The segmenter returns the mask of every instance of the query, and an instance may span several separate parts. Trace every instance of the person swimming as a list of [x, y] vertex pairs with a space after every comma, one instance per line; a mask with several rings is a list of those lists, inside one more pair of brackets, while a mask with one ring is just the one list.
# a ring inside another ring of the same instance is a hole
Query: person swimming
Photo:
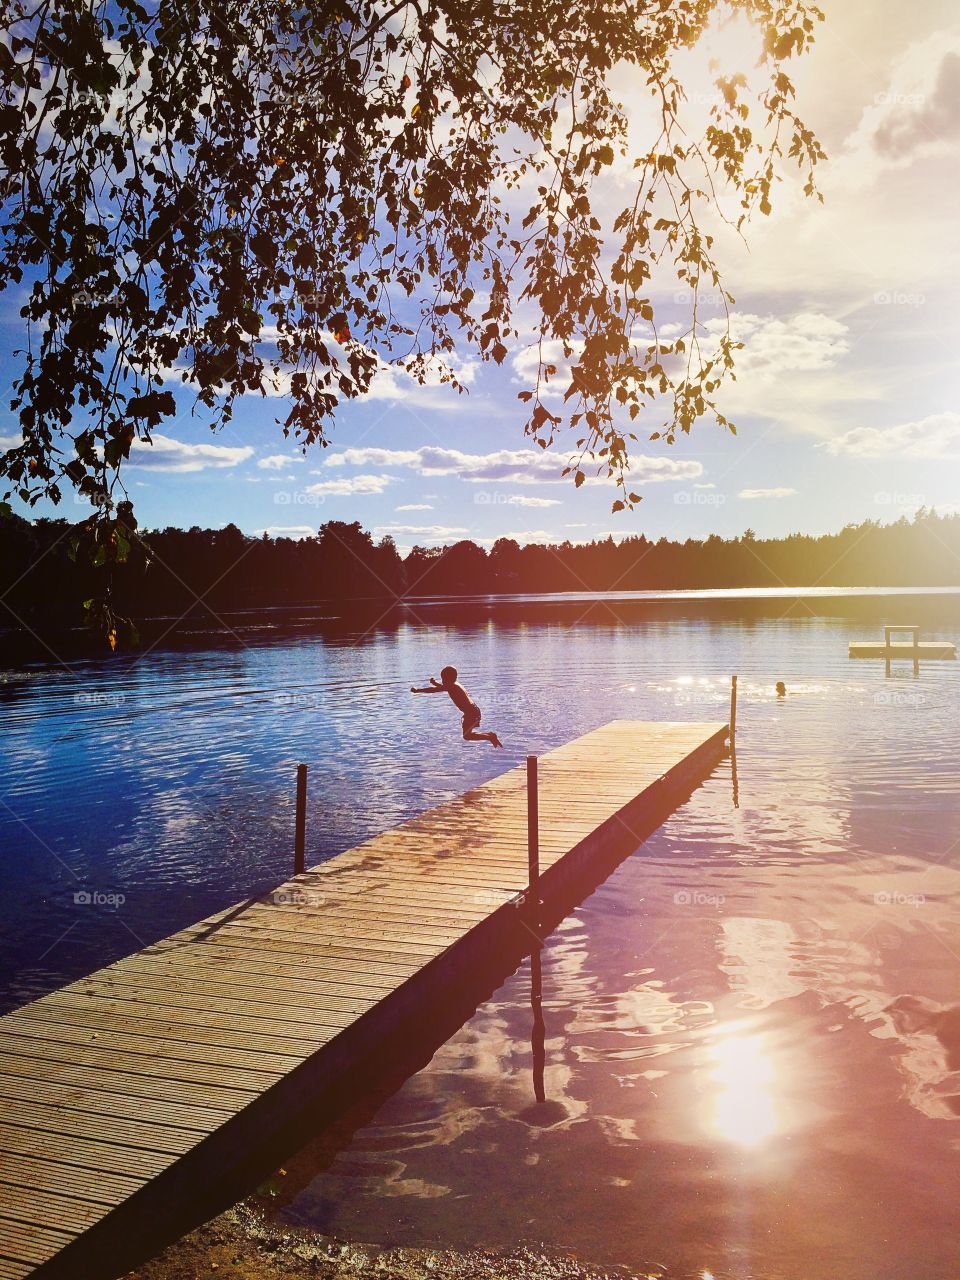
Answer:
[[411, 686], [411, 693], [433, 693], [446, 692], [456, 706], [462, 713], [462, 733], [464, 741], [486, 741], [496, 748], [502, 748], [503, 744], [496, 733], [492, 731], [478, 732], [481, 719], [481, 709], [458, 680], [458, 673], [455, 667], [447, 666], [441, 670], [439, 682], [431, 675], [429, 685], [421, 688]]

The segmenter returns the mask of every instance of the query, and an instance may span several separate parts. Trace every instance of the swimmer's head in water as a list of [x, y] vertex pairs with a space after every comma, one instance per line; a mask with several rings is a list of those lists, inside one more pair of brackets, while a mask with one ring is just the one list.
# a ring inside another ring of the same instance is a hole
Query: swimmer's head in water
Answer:
[[441, 683], [445, 686], [453, 685], [457, 680], [458, 674], [457, 669], [451, 666], [445, 666], [440, 673]]
[[784, 681], [778, 681], [776, 685], [776, 692], [778, 696], [784, 696], [786, 693], [786, 689]]

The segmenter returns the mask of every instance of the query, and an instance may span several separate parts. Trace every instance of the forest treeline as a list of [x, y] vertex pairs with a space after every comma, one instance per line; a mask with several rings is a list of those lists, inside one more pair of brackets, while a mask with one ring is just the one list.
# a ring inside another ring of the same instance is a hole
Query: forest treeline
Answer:
[[[346, 603], [408, 596], [739, 587], [960, 585], [960, 517], [921, 509], [915, 516], [884, 525], [872, 520], [817, 537], [797, 533], [781, 538], [758, 538], [748, 529], [741, 537], [651, 541], [641, 534], [622, 539], [523, 546], [501, 537], [488, 549], [466, 539], [443, 548], [415, 547], [402, 557], [391, 537], [376, 539], [357, 522], [328, 521], [313, 538], [251, 537], [231, 524], [222, 529], [162, 529], [136, 535], [127, 562], [110, 568], [112, 599], [117, 612], [133, 618], [179, 615], [204, 605], [215, 611], [324, 602]], [[6, 607], [0, 626], [80, 623], [85, 599], [103, 592], [107, 570], [74, 556], [75, 527], [63, 520], [27, 521], [15, 515], [0, 520], [0, 597]]]

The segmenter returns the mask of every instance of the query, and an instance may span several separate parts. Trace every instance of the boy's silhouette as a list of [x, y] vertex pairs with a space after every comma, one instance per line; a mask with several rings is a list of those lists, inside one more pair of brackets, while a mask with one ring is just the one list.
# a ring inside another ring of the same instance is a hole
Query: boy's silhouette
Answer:
[[464, 741], [487, 741], [496, 748], [502, 748], [503, 745], [495, 731], [479, 732], [478, 727], [481, 720], [481, 710], [457, 679], [458, 673], [454, 667], [446, 666], [440, 672], [440, 682], [431, 676], [429, 685], [423, 688], [411, 687], [411, 693], [447, 693], [455, 705], [462, 713], [462, 730]]

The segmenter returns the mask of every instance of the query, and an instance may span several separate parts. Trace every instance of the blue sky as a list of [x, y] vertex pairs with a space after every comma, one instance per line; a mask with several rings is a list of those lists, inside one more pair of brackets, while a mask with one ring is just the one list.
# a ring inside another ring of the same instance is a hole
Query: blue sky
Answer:
[[[738, 534], [750, 525], [760, 534], [825, 531], [867, 518], [894, 519], [925, 504], [946, 511], [957, 506], [959, 439], [957, 290], [960, 133], [960, 18], [953, 4], [932, 0], [908, 8], [891, 0], [828, 0], [816, 47], [797, 72], [799, 110], [817, 132], [830, 157], [820, 176], [825, 205], [804, 200], [792, 179], [778, 187], [773, 217], [752, 224], [746, 247], [716, 225], [724, 282], [736, 297], [732, 330], [744, 341], [735, 382], [720, 401], [740, 430], [736, 439], [705, 423], [677, 446], [639, 445], [631, 485], [644, 496], [638, 509], [611, 516], [612, 489], [600, 482], [574, 490], [522, 435], [523, 411], [516, 398], [530, 372], [530, 351], [519, 345], [501, 368], [481, 363], [464, 351], [457, 368], [470, 393], [459, 396], [447, 386], [419, 386], [400, 371], [386, 370], [366, 400], [341, 407], [329, 447], [303, 456], [272, 422], [285, 408], [281, 399], [244, 398], [229, 426], [215, 436], [190, 410], [191, 396], [178, 390], [179, 416], [148, 448], [137, 449], [125, 478], [144, 525], [219, 526], [231, 521], [245, 530], [306, 534], [328, 519], [358, 520], [377, 533], [393, 532], [400, 547], [511, 535], [522, 541], [643, 533], [655, 538]], [[692, 110], [712, 92], [703, 57], [716, 55], [727, 71], [743, 56], [741, 33], [728, 30], [690, 60]], [[11, 352], [21, 339], [16, 298], [3, 299], [3, 374], [12, 376]], [[685, 300], [666, 279], [656, 297], [666, 321], [683, 318]], [[639, 90], [620, 85], [639, 139], [644, 136], [647, 106]], [[18, 441], [12, 414], [0, 415], [0, 444]], [[68, 496], [58, 512], [73, 520], [88, 510]]]

